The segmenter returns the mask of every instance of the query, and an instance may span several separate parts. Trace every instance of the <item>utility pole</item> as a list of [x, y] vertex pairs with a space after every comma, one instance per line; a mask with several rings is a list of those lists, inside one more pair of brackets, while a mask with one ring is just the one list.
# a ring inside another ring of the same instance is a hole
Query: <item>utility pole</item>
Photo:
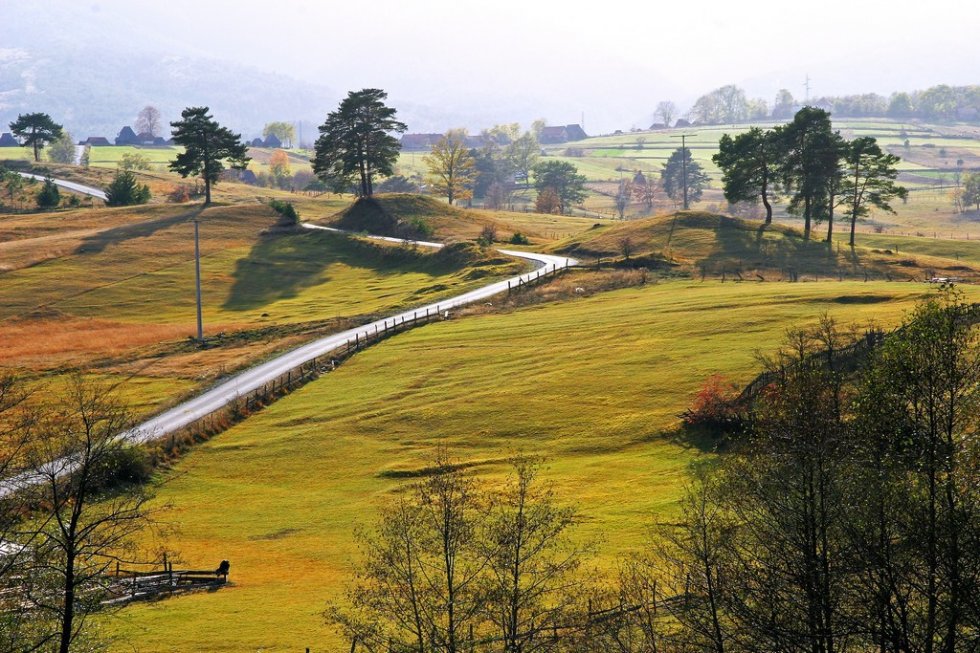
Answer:
[[681, 150], [682, 154], [682, 173], [683, 195], [683, 209], [686, 210], [689, 208], [688, 193], [687, 168], [687, 163], [688, 151], [686, 147], [686, 137], [694, 135], [683, 134], [671, 137], [676, 138], [681, 138], [682, 142], [682, 146]]
[[200, 269], [199, 223], [199, 221], [196, 216], [193, 221], [194, 225], [195, 272], [196, 290], [197, 328], [197, 339], [202, 346], [204, 342], [203, 331], [202, 308], [201, 276]]
[[804, 89], [805, 87], [805, 103], [809, 103], [809, 96], [811, 87], [808, 73], [805, 78]]

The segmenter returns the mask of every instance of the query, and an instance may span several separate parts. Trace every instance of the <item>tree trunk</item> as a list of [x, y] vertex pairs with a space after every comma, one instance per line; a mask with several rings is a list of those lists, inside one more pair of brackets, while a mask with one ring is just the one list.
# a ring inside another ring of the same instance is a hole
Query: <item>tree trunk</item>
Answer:
[[72, 639], [74, 614], [75, 593], [74, 562], [74, 555], [72, 551], [69, 551], [65, 564], [65, 581], [63, 595], [64, 606], [62, 614], [59, 653], [69, 653]]
[[860, 205], [860, 198], [858, 188], [860, 164], [855, 166], [854, 181], [854, 194], [852, 207], [849, 244], [853, 248], [855, 245], [856, 219]]
[[205, 205], [209, 205], [211, 202], [211, 182], [209, 177], [205, 175]]
[[768, 199], [768, 181], [766, 177], [764, 177], [762, 187], [761, 198], [766, 211], [765, 225], [770, 225], [772, 222], [772, 207]]
[[832, 243], [834, 220], [834, 197], [835, 197], [832, 193], [829, 198], [829, 208], [828, 229], [826, 241], [828, 244]]
[[804, 240], [808, 241], [810, 237], [811, 227], [811, 198], [808, 194], [804, 200], [804, 218], [805, 222], [804, 231]]

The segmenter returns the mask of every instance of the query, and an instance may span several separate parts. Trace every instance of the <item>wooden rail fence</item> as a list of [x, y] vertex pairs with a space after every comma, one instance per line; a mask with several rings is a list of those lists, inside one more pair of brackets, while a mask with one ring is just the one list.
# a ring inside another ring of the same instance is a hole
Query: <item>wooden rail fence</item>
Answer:
[[[438, 306], [413, 312], [410, 317], [406, 315], [382, 320], [380, 326], [375, 324], [374, 329], [363, 334], [357, 334], [335, 349], [302, 363], [255, 389], [240, 396], [230, 403], [199, 418], [179, 431], [194, 435], [213, 434], [227, 427], [227, 421], [220, 418], [230, 415], [233, 422], [273, 402], [280, 397], [318, 377], [323, 373], [332, 371], [339, 365], [358, 352], [396, 334], [436, 321], [448, 320], [452, 311], [442, 309]], [[524, 291], [554, 276], [567, 273], [568, 265], [549, 271], [544, 267], [539, 269], [527, 280], [519, 278], [514, 282], [508, 281], [507, 294]], [[178, 431], [163, 439], [164, 443], [169, 439], [172, 448], [178, 437]]]

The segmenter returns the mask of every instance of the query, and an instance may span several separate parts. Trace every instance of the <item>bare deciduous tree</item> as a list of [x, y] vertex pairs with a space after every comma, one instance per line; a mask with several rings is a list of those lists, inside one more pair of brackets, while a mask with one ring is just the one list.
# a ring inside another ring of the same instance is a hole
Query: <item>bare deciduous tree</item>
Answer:
[[655, 115], [660, 117], [661, 120], [664, 125], [669, 128], [671, 126], [673, 119], [677, 112], [677, 108], [674, 102], [668, 100], [659, 102], [656, 108]]
[[151, 523], [145, 504], [149, 497], [140, 482], [146, 480], [147, 468], [140, 452], [121, 441], [117, 436], [132, 420], [111, 389], [74, 375], [65, 385], [63, 392], [37, 412], [27, 457], [35, 485], [24, 490], [35, 509], [33, 518], [23, 523], [20, 537], [30, 540], [30, 554], [22, 584], [22, 600], [37, 619], [40, 646], [64, 653], [77, 649], [79, 643], [92, 637], [88, 617], [101, 609], [109, 571], [115, 563], [131, 561], [136, 552], [135, 538]]
[[157, 108], [151, 105], [148, 105], [139, 111], [134, 126], [137, 134], [147, 134], [155, 138], [161, 135], [161, 113]]
[[485, 527], [483, 541], [489, 563], [484, 612], [503, 644], [502, 649], [511, 653], [527, 653], [552, 650], [559, 644], [551, 635], [557, 627], [563, 626], [579, 601], [578, 591], [582, 581], [574, 575], [590, 548], [572, 542], [567, 535], [576, 519], [574, 510], [558, 505], [552, 488], [537, 481], [539, 466], [533, 459], [517, 458], [514, 464], [514, 471], [502, 490], [497, 496]]

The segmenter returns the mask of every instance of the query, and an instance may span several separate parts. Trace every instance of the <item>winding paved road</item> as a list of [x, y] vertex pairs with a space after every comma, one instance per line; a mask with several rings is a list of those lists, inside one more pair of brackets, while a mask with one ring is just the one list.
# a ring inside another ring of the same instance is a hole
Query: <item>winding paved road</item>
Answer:
[[[218, 410], [303, 364], [325, 355], [357, 339], [364, 339], [388, 327], [412, 321], [414, 316], [444, 312], [493, 297], [520, 283], [527, 283], [540, 276], [551, 274], [578, 263], [573, 259], [523, 251], [500, 249], [500, 253], [530, 261], [538, 265], [534, 271], [503, 280], [451, 298], [421, 306], [361, 326], [323, 337], [284, 353], [271, 360], [234, 375], [201, 394], [155, 416], [119, 436], [134, 443], [145, 443], [167, 436]], [[38, 477], [26, 474], [0, 482], [0, 497], [36, 482]], [[59, 185], [96, 197], [105, 196], [99, 190], [79, 184], [55, 180]], [[443, 244], [423, 241], [405, 241], [400, 239], [378, 236], [373, 238], [389, 242], [407, 242], [427, 247], [440, 248]], [[303, 222], [304, 228], [345, 233], [339, 230]], [[71, 464], [67, 461], [53, 461], [67, 471]]]
[[[58, 186], [75, 192], [91, 196], [106, 201], [106, 195], [102, 190], [74, 182], [58, 179], [53, 179], [54, 183]], [[44, 181], [45, 176], [29, 173], [19, 172], [22, 177], [34, 179], [40, 181]]]

